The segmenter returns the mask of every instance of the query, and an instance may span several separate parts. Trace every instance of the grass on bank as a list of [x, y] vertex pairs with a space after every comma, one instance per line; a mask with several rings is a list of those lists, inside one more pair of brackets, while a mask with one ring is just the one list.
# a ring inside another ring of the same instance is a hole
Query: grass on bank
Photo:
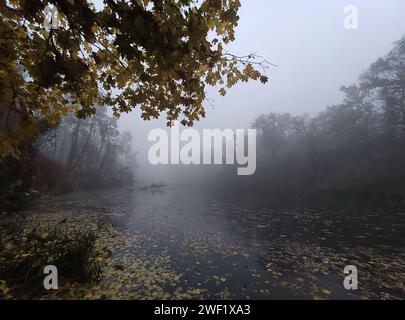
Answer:
[[27, 227], [24, 222], [24, 218], [17, 215], [3, 214], [0, 217], [0, 299], [12, 299], [16, 297], [29, 298], [37, 297], [44, 293], [43, 282], [45, 276], [43, 272], [45, 265], [55, 265], [58, 269], [59, 281], [74, 282], [89, 282], [99, 278], [101, 269], [97, 261], [96, 241], [98, 236], [94, 231], [85, 229], [75, 230], [68, 229], [62, 224], [51, 227]]

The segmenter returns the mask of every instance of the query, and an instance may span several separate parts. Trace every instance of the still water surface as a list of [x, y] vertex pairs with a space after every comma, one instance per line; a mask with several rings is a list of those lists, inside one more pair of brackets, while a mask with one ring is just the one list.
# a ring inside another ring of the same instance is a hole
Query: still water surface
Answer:
[[[225, 192], [199, 187], [174, 187], [168, 186], [151, 188], [139, 186], [131, 189], [117, 189], [71, 194], [64, 196], [70, 205], [109, 208], [127, 213], [126, 217], [112, 220], [119, 227], [153, 240], [154, 245], [149, 249], [151, 255], [167, 252], [171, 259], [171, 267], [183, 276], [180, 286], [205, 289], [204, 298], [211, 299], [225, 298], [236, 299], [314, 299], [405, 298], [405, 245], [405, 209], [402, 203], [369, 199], [343, 199], [321, 198], [303, 199], [293, 195], [282, 197], [253, 197], [245, 192]], [[343, 270], [346, 265], [356, 265], [359, 271], [359, 291], [346, 291], [343, 286], [344, 275]], [[168, 287], [168, 291], [177, 289]]]

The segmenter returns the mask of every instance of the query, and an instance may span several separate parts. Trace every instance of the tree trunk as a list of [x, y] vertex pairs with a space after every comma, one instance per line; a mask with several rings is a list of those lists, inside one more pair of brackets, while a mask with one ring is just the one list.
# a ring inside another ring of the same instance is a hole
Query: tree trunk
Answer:
[[77, 119], [75, 127], [72, 134], [71, 145], [70, 149], [65, 168], [66, 168], [67, 171], [70, 171], [72, 169], [73, 163], [75, 159], [77, 151], [78, 144], [78, 140], [81, 123], [81, 121]]

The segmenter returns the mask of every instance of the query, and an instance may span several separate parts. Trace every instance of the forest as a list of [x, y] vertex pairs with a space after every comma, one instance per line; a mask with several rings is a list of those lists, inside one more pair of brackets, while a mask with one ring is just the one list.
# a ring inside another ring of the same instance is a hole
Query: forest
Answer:
[[341, 88], [344, 98], [341, 104], [327, 107], [324, 111], [315, 116], [271, 113], [260, 115], [251, 126], [258, 131], [257, 161], [258, 175], [252, 177], [256, 185], [272, 190], [281, 188], [287, 191], [294, 191], [312, 190], [312, 192], [326, 191], [361, 194], [381, 194], [404, 197], [405, 187], [405, 149], [405, 38], [401, 38], [387, 55], [377, 60], [360, 76], [358, 84]]

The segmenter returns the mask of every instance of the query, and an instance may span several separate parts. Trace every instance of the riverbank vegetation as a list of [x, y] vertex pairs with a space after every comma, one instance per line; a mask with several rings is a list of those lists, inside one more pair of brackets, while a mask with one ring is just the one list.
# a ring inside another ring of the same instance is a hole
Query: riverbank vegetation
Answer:
[[46, 293], [43, 285], [44, 277], [43, 266], [48, 265], [58, 265], [58, 271], [62, 276], [61, 281], [66, 281], [83, 283], [98, 279], [101, 270], [97, 258], [101, 254], [96, 249], [97, 235], [94, 230], [89, 229], [85, 230], [81, 228], [67, 229], [63, 223], [54, 226], [47, 224], [42, 226], [32, 221], [28, 222], [19, 215], [2, 215], [0, 221], [0, 299], [6, 299], [18, 297], [28, 299], [39, 297]]
[[321, 192], [332, 194], [361, 195], [385, 195], [405, 198], [405, 38], [401, 38], [386, 56], [379, 59], [374, 63], [360, 76], [358, 84], [342, 88], [344, 98], [341, 104], [328, 107], [318, 115], [294, 115], [287, 113], [273, 113], [260, 115], [251, 126], [258, 132], [257, 153], [257, 172], [251, 177], [236, 178], [232, 170], [222, 172], [225, 188], [254, 188], [258, 193], [275, 194], [296, 192], [314, 194]]
[[132, 184], [134, 179], [134, 170], [136, 166], [136, 155], [132, 150], [132, 137], [130, 132], [119, 132], [117, 126], [117, 120], [107, 114], [106, 108], [98, 107], [96, 115], [87, 119], [79, 119], [70, 114], [62, 118], [57, 126], [49, 129], [41, 135], [30, 145], [26, 146], [22, 155], [18, 158], [8, 157], [0, 161], [1, 190], [0, 195], [1, 202], [0, 209], [4, 211], [12, 211], [20, 209], [27, 201], [41, 194], [63, 192], [83, 189]]

